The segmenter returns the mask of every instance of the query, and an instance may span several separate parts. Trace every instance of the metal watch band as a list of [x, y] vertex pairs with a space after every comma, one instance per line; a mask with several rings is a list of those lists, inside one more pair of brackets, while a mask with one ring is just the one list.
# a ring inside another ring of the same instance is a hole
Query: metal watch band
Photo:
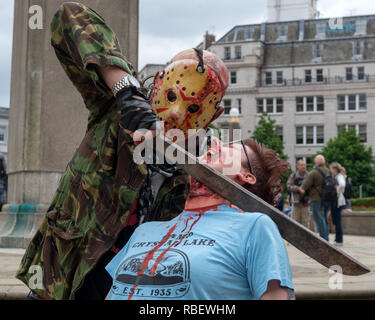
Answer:
[[130, 86], [129, 79], [128, 81], [128, 76], [125, 76], [125, 77], [114, 85], [111, 90], [112, 90], [113, 93], [115, 97], [116, 96], [118, 92], [125, 88]]

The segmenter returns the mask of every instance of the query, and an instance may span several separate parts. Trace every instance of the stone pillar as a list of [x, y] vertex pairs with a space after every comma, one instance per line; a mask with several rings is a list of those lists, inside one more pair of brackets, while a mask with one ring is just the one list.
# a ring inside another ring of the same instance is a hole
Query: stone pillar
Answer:
[[[15, 0], [14, 19], [13, 52], [9, 125], [8, 178], [9, 176], [8, 199], [9, 204], [3, 207], [3, 212], [18, 211], [14, 205], [22, 205], [26, 204], [35, 206], [36, 210], [44, 214], [56, 190], [58, 182], [68, 163], [83, 137], [87, 126], [88, 113], [81, 97], [62, 69], [50, 44], [50, 23], [54, 14], [64, 1], [60, 0]], [[137, 69], [138, 59], [138, 32], [139, 0], [134, 0], [79, 0], [100, 14], [115, 32], [119, 39], [123, 52]], [[29, 28], [29, 20], [31, 16], [28, 9], [34, 5], [39, 5], [43, 10], [43, 29], [37, 29], [33, 30]]]

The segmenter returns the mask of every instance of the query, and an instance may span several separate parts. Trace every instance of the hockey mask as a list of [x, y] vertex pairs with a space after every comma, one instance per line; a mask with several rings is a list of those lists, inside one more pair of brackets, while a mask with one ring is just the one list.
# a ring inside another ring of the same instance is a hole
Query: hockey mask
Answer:
[[157, 114], [159, 119], [164, 122], [166, 131], [173, 129], [180, 129], [186, 134], [189, 129], [197, 129], [205, 128], [224, 111], [220, 104], [228, 85], [228, 72], [223, 62], [215, 55], [209, 52], [194, 49], [185, 51], [176, 56], [164, 71], [159, 72], [156, 76], [154, 82], [154, 87], [151, 94], [150, 102]]

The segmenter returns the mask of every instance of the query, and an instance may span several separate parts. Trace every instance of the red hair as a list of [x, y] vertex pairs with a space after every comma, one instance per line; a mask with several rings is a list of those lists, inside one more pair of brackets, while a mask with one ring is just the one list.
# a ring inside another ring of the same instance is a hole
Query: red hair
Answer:
[[256, 182], [254, 185], [246, 184], [244, 187], [248, 190], [261, 198], [265, 201], [274, 206], [276, 206], [282, 191], [281, 182], [282, 177], [285, 171], [287, 171], [290, 167], [288, 163], [279, 158], [276, 152], [261, 145], [255, 139], [247, 139], [243, 142], [254, 152], [250, 154], [253, 172], [256, 178]]

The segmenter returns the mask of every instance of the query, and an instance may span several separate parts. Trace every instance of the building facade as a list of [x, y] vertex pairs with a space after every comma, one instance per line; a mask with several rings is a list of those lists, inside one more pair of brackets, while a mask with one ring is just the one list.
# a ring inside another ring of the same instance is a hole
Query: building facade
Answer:
[[143, 81], [144, 86], [147, 87], [151, 84], [152, 84], [154, 79], [153, 78], [157, 73], [157, 72], [162, 70], [164, 69], [166, 65], [160, 64], [146, 64], [138, 73], [138, 78], [142, 83]]
[[329, 19], [296, 20], [283, 22], [236, 26], [220, 39], [208, 48], [224, 60], [229, 70], [230, 78], [230, 86], [224, 99], [225, 114], [215, 122], [220, 127], [226, 127], [231, 118], [230, 113], [231, 108], [237, 108], [240, 113], [239, 119], [244, 138], [251, 136], [262, 113], [267, 112], [277, 123], [279, 136], [283, 139], [286, 153], [293, 167], [298, 159], [304, 158], [309, 162], [312, 155], [319, 151], [332, 138], [336, 137], [342, 127], [355, 128], [364, 144], [375, 148], [375, 15], [346, 17], [337, 20]]
[[317, 5], [317, 0], [268, 0], [267, 4], [268, 22], [288, 21], [292, 20], [303, 19], [314, 19], [318, 16]]

